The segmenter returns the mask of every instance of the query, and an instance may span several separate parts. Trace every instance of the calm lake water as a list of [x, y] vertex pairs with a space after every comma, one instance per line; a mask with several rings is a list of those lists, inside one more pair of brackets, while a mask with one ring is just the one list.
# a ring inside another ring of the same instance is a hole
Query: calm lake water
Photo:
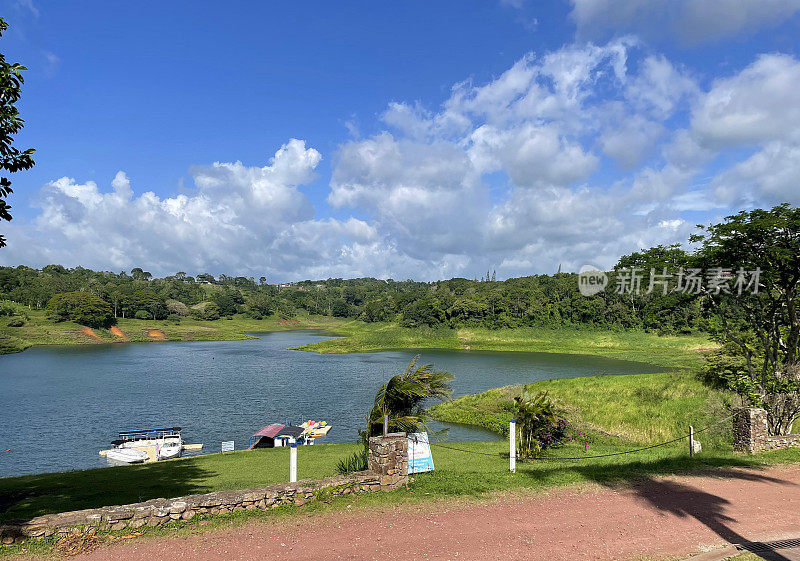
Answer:
[[[326, 339], [325, 335], [314, 330], [260, 334], [258, 340], [214, 342], [127, 344], [77, 347], [43, 347], [0, 357], [0, 476], [102, 467], [107, 463], [97, 455], [121, 430], [154, 426], [182, 426], [185, 442], [204, 444], [204, 453], [219, 451], [222, 440], [234, 440], [238, 449], [247, 448], [249, 435], [268, 423], [289, 421], [298, 424], [307, 419], [327, 420], [333, 427], [325, 443], [354, 441], [385, 372], [386, 379], [403, 370], [416, 353], [412, 351], [326, 355], [285, 349]], [[650, 365], [582, 355], [423, 350], [421, 361], [454, 373], [453, 387], [455, 396], [484, 391], [490, 388], [539, 380], [608, 374], [646, 373], [664, 370]], [[451, 426], [449, 440], [487, 440], [498, 438], [491, 433], [464, 427]]]

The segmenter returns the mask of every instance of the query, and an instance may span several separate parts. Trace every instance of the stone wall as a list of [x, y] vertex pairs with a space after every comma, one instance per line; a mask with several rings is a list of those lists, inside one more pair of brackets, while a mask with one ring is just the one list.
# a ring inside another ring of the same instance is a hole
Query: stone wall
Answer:
[[243, 510], [261, 509], [266, 510], [285, 505], [301, 506], [322, 496], [326, 497], [370, 491], [389, 491], [408, 484], [408, 455], [406, 433], [397, 433], [385, 438], [369, 439], [369, 464], [374, 470], [319, 480], [303, 480], [295, 483], [279, 484], [260, 488], [192, 495], [169, 499], [159, 498], [140, 503], [44, 515], [25, 521], [12, 521], [0, 523], [0, 541], [4, 544], [19, 543], [30, 538], [51, 536], [55, 534], [93, 534], [98, 531], [132, 529], [148, 526], [159, 526], [171, 521], [191, 519], [197, 515], [208, 516]]
[[734, 409], [733, 426], [733, 450], [751, 454], [767, 450], [772, 450], [800, 446], [800, 435], [771, 436], [768, 434], [767, 413], [763, 408], [742, 407]]

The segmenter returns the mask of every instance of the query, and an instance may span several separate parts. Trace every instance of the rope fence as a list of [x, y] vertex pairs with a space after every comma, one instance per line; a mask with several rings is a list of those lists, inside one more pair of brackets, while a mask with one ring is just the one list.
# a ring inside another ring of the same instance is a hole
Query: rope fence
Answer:
[[[671, 440], [648, 446], [627, 451], [587, 456], [563, 457], [543, 457], [531, 458], [527, 462], [538, 461], [585, 460], [619, 456], [636, 453], [665, 446], [688, 438], [692, 438], [696, 435], [704, 432], [715, 426], [732, 419], [736, 414], [732, 414], [701, 429], [694, 431]], [[430, 445], [461, 452], [496, 457], [502, 457], [502, 453], [490, 453], [454, 447], [439, 443], [430, 443]]]

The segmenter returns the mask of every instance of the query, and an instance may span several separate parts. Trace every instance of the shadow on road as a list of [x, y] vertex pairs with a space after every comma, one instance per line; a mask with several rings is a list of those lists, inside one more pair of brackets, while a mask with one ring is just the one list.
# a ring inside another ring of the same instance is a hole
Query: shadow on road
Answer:
[[[571, 471], [577, 472], [585, 479], [616, 490], [621, 487], [630, 488], [637, 498], [664, 515], [671, 514], [681, 518], [694, 518], [730, 544], [752, 543], [732, 528], [738, 521], [727, 513], [731, 501], [685, 482], [680, 482], [657, 478], [683, 471], [684, 464], [680, 458], [667, 458], [658, 460], [635, 462], [615, 465], [611, 463], [604, 465], [578, 465], [545, 467], [535, 463], [524, 464], [519, 472], [537, 480], [546, 481], [553, 478], [558, 472]], [[761, 473], [763, 467], [754, 466], [743, 459], [726, 458], [717, 460], [706, 469], [685, 473], [683, 477], [706, 476], [778, 485], [797, 488], [797, 484]], [[773, 549], [768, 551], [759, 550], [756, 554], [769, 561], [793, 561], [794, 555], [790, 558]]]
[[[733, 544], [741, 544], [751, 542], [748, 538], [735, 531], [731, 526], [738, 521], [725, 513], [730, 504], [729, 500], [685, 483], [667, 480], [658, 480], [647, 476], [636, 482], [632, 488], [636, 497], [663, 514], [671, 514], [681, 518], [691, 517], [703, 524], [727, 542]], [[723, 469], [714, 471], [714, 475], [722, 478], [756, 482], [765, 482], [777, 485], [797, 486], [791, 482], [750, 471]], [[766, 551], [759, 551], [757, 554], [767, 561], [792, 561], [773, 549]]]

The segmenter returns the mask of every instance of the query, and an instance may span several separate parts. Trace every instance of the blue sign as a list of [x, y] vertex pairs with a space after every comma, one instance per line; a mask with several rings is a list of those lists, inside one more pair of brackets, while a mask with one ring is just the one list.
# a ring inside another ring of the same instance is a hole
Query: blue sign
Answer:
[[408, 473], [410, 474], [430, 471], [434, 471], [434, 466], [427, 432], [421, 433], [412, 433], [408, 434]]

